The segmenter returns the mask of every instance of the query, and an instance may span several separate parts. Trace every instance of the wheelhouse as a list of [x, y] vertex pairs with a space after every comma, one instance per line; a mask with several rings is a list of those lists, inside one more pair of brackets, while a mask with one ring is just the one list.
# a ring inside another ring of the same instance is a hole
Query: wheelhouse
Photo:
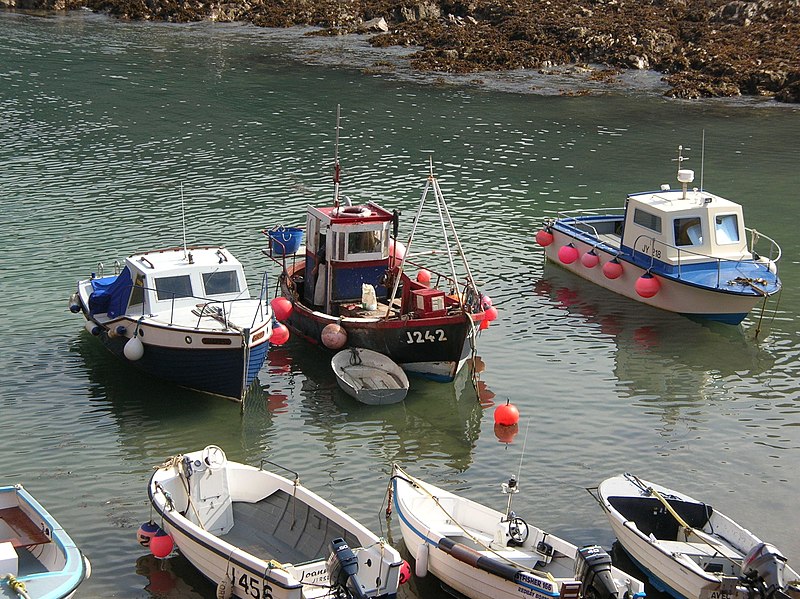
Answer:
[[304, 299], [307, 303], [326, 308], [325, 312], [330, 312], [333, 305], [349, 302], [360, 302], [362, 297], [362, 285], [370, 285], [374, 287], [377, 299], [386, 299], [388, 291], [384, 283], [390, 259], [390, 234], [397, 217], [371, 201], [367, 205], [330, 207], [309, 207], [307, 214], [307, 239], [306, 243]]
[[171, 312], [176, 308], [190, 306], [202, 303], [231, 301], [250, 296], [242, 264], [223, 248], [180, 248], [137, 254], [126, 258], [124, 267], [119, 276], [92, 279], [93, 292], [90, 298], [90, 307], [93, 314], [108, 312], [109, 318], [125, 314], [155, 314]]
[[747, 244], [742, 209], [740, 205], [710, 193], [697, 190], [689, 191], [662, 189], [661, 191], [632, 194], [627, 197], [621, 246], [636, 253], [648, 256], [671, 265], [701, 263], [713, 260], [748, 260], [753, 258]]

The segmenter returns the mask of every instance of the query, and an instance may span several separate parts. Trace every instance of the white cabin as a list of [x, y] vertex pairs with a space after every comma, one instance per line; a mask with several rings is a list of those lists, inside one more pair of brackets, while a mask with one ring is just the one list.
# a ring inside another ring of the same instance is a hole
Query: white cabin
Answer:
[[621, 245], [669, 264], [686, 264], [706, 262], [713, 259], [737, 260], [753, 258], [748, 248], [741, 205], [711, 193], [694, 189], [687, 192], [685, 183], [683, 190], [672, 190], [664, 185], [660, 191], [631, 194], [627, 197], [624, 224]]

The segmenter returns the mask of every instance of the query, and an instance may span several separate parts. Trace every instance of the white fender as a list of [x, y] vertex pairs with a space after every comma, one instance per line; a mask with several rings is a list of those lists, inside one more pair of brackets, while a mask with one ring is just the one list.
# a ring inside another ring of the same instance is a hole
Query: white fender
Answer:
[[141, 359], [144, 353], [144, 346], [138, 336], [134, 336], [126, 343], [123, 349], [123, 353], [128, 360], [135, 361]]
[[219, 581], [216, 590], [216, 599], [229, 599], [232, 597], [233, 589], [233, 581], [230, 579], [228, 574], [226, 574], [223, 579]]
[[428, 572], [428, 567], [429, 545], [427, 542], [423, 542], [418, 548], [415, 558], [415, 573], [417, 577], [425, 577]]

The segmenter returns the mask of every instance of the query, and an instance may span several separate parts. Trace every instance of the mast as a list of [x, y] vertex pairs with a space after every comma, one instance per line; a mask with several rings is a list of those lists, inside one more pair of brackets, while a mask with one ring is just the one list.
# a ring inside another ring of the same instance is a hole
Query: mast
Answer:
[[340, 168], [338, 154], [340, 124], [340, 105], [337, 103], [336, 118], [335, 143], [334, 168], [334, 208], [339, 208]]

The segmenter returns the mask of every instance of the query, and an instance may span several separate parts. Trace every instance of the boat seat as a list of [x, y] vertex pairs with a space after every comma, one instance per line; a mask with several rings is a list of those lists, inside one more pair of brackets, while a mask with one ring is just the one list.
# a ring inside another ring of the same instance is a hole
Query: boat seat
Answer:
[[14, 506], [9, 508], [0, 509], [0, 542], [11, 542], [15, 548], [22, 547], [28, 547], [48, 543], [52, 540], [18, 507]]
[[711, 545], [702, 542], [659, 541], [656, 543], [670, 553], [680, 553], [688, 556], [697, 557], [708, 557], [721, 556], [737, 560], [742, 560], [742, 555], [732, 549], [721, 544], [715, 544]]

